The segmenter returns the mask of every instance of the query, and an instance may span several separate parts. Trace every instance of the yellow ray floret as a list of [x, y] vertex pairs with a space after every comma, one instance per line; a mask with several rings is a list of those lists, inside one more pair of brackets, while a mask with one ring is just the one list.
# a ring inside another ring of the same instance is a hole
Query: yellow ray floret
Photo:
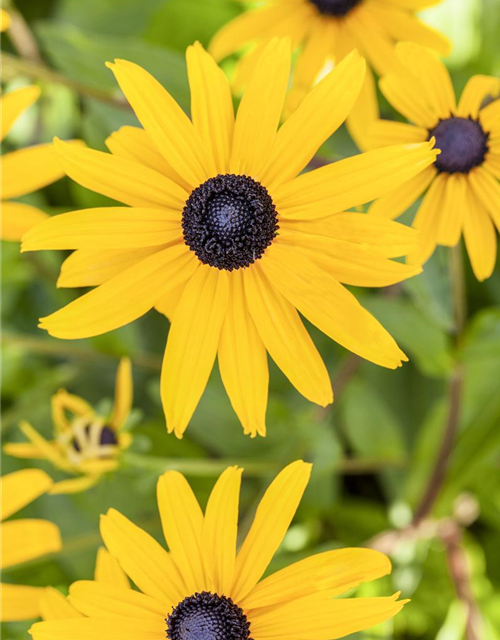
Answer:
[[111, 154], [55, 142], [66, 172], [81, 185], [128, 205], [75, 212], [54, 217], [24, 235], [22, 251], [53, 249], [75, 250], [63, 265], [58, 286], [97, 287], [39, 323], [52, 335], [66, 340], [94, 336], [126, 325], [156, 307], [172, 320], [161, 375], [161, 395], [169, 432], [182, 436], [204, 390], [216, 359], [233, 407], [248, 435], [265, 435], [268, 379], [267, 351], [300, 393], [323, 407], [334, 400], [327, 370], [301, 319], [299, 312], [335, 341], [368, 360], [393, 369], [407, 359], [392, 338], [343, 285], [385, 287], [419, 273], [419, 265], [406, 265], [392, 260], [417, 249], [417, 233], [396, 223], [347, 210], [381, 197], [429, 167], [438, 156], [432, 141], [398, 145], [361, 154], [300, 175], [321, 145], [342, 124], [355, 103], [363, 83], [366, 62], [354, 50], [313, 88], [290, 118], [279, 126], [287, 89], [291, 56], [290, 40], [274, 39], [263, 48], [235, 115], [228, 81], [210, 55], [198, 43], [187, 50], [192, 119], [188, 118], [164, 88], [140, 66], [121, 60], [109, 65], [144, 128], [124, 127], [107, 139]]
[[496, 231], [500, 230], [500, 79], [487, 76], [474, 76], [468, 82], [457, 104], [450, 77], [445, 66], [433, 52], [416, 44], [405, 43], [398, 45], [397, 52], [402, 70], [384, 76], [379, 84], [386, 97], [401, 114], [407, 118], [408, 123], [379, 121], [372, 125], [367, 139], [372, 147], [381, 147], [385, 145], [433, 140], [441, 152], [434, 164], [425, 168], [411, 179], [375, 202], [369, 211], [377, 216], [396, 218], [423, 196], [422, 203], [412, 224], [420, 233], [419, 247], [409, 253], [411, 264], [422, 264], [431, 256], [437, 245], [454, 247], [463, 235], [473, 270], [478, 280], [482, 281], [490, 276], [496, 263], [497, 247]]
[[[387, 556], [371, 549], [344, 549], [324, 552], [302, 560], [263, 579], [263, 575], [290, 526], [311, 474], [311, 465], [298, 460], [285, 468], [270, 485], [257, 508], [253, 522], [239, 550], [237, 546], [238, 505], [242, 470], [235, 467], [227, 468], [216, 482], [203, 513], [186, 479], [176, 471], [166, 472], [158, 481], [158, 504], [168, 552], [157, 541], [112, 508], [101, 520], [101, 533], [109, 553], [138, 588], [132, 591], [127, 584], [99, 580], [77, 582], [71, 586], [68, 601], [60, 602], [57, 611], [32, 627], [30, 632], [34, 640], [53, 640], [93, 638], [100, 640], [118, 635], [124, 640], [143, 638], [158, 640], [181, 637], [194, 640], [197, 636], [189, 628], [203, 628], [209, 636], [222, 628], [229, 638], [262, 640], [266, 639], [307, 638], [311, 640], [333, 640], [368, 628], [391, 618], [399, 612], [407, 601], [398, 599], [399, 594], [389, 597], [357, 598], [336, 598], [348, 590], [390, 573], [391, 566]], [[63, 618], [61, 608], [67, 611], [70, 605], [73, 613]]]

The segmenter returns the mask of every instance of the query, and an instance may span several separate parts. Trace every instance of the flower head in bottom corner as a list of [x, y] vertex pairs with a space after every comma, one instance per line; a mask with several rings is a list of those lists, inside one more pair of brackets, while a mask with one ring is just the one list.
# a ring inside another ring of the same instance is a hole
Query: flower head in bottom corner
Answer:
[[[59, 529], [54, 523], [39, 519], [17, 519], [5, 522], [6, 519], [13, 515], [45, 493], [49, 491], [53, 483], [50, 477], [43, 470], [33, 469], [24, 469], [2, 476], [0, 484], [2, 497], [0, 518], [2, 522], [0, 529], [2, 539], [0, 567], [3, 573], [10, 568], [60, 550], [62, 545]], [[28, 620], [40, 617], [39, 600], [45, 589], [38, 587], [6, 583], [1, 584], [1, 610], [0, 621], [5, 622]]]
[[391, 567], [386, 556], [371, 549], [346, 549], [323, 552], [300, 561], [262, 580], [263, 575], [282, 541], [294, 515], [310, 477], [311, 465], [298, 460], [285, 468], [267, 489], [257, 509], [252, 525], [241, 546], [237, 552], [238, 506], [242, 470], [235, 467], [226, 468], [216, 483], [203, 513], [188, 483], [180, 472], [168, 471], [158, 481], [158, 504], [164, 533], [169, 549], [168, 553], [154, 538], [112, 508], [101, 520], [101, 533], [108, 550], [139, 590], [91, 581], [76, 582], [70, 587], [69, 602], [82, 616], [36, 623], [29, 631], [35, 640], [85, 640], [90, 637], [96, 640], [118, 637], [122, 640], [251, 640], [305, 638], [312, 640], [330, 640], [371, 627], [396, 615], [406, 602], [397, 600], [398, 596], [366, 598], [336, 598], [361, 583], [389, 574]]
[[423, 264], [429, 259], [438, 245], [450, 247], [457, 246], [462, 234], [476, 279], [482, 281], [490, 277], [495, 267], [497, 254], [497, 232], [500, 228], [500, 78], [479, 75], [470, 78], [457, 104], [451, 78], [443, 62], [430, 50], [410, 43], [398, 45], [397, 51], [403, 71], [385, 76], [380, 83], [381, 89], [390, 103], [407, 119], [408, 123], [380, 120], [371, 127], [367, 138], [373, 149], [398, 143], [414, 143], [434, 139], [436, 148], [441, 151], [434, 163], [424, 169], [407, 182], [373, 203], [369, 211], [380, 219], [395, 219], [423, 195], [422, 201], [412, 225], [420, 232], [421, 241], [418, 250], [407, 255], [410, 264]]
[[64, 390], [59, 391], [52, 397], [52, 413], [54, 425], [54, 440], [48, 441], [44, 438], [27, 422], [21, 422], [20, 429], [28, 439], [29, 443], [9, 443], [4, 446], [4, 451], [8, 454], [19, 458], [46, 459], [60, 470], [79, 477], [56, 482], [49, 491], [52, 493], [73, 493], [83, 491], [97, 483], [104, 473], [115, 470], [119, 464], [119, 453], [130, 446], [132, 438], [123, 428], [131, 409], [133, 391], [131, 365], [129, 358], [123, 358], [119, 365], [116, 377], [114, 406], [111, 415], [103, 418], [83, 399]]

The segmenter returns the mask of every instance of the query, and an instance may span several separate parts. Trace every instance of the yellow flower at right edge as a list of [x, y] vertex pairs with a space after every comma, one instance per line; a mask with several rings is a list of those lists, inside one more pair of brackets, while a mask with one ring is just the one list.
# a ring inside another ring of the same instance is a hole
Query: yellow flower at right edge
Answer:
[[398, 66], [394, 45], [401, 41], [413, 41], [430, 47], [447, 56], [452, 48], [446, 37], [423, 22], [418, 15], [419, 10], [438, 4], [443, 0], [251, 0], [246, 11], [222, 27], [212, 40], [209, 49], [217, 61], [241, 51], [242, 57], [237, 66], [233, 85], [236, 91], [245, 85], [265, 43], [274, 36], [290, 36], [294, 50], [298, 50], [290, 91], [287, 98], [286, 114], [293, 112], [303, 98], [329, 67], [339, 62], [354, 49], [359, 50], [369, 63], [361, 93], [346, 122], [349, 131], [361, 151], [366, 149], [364, 137], [368, 123], [380, 116], [373, 71], [380, 75], [386, 74]]
[[290, 40], [274, 39], [264, 49], [235, 115], [228, 78], [198, 43], [187, 49], [192, 121], [157, 81], [138, 65], [120, 59], [109, 65], [144, 128], [124, 127], [107, 140], [111, 154], [57, 142], [68, 175], [82, 185], [130, 206], [100, 208], [55, 215], [24, 235], [22, 250], [76, 250], [64, 263], [58, 286], [97, 287], [41, 321], [41, 327], [61, 339], [83, 338], [106, 333], [136, 320], [154, 307], [171, 319], [161, 378], [161, 394], [168, 430], [181, 437], [190, 421], [218, 357], [223, 384], [246, 433], [264, 435], [269, 378], [267, 352], [302, 395], [323, 407], [334, 400], [328, 372], [298, 312], [342, 346], [378, 365], [396, 369], [406, 357], [389, 334], [343, 285], [382, 287], [397, 283], [422, 271], [391, 259], [408, 253], [416, 246], [417, 234], [404, 225], [347, 210], [376, 199], [433, 163], [437, 154], [431, 142], [395, 146], [344, 159], [300, 175], [323, 142], [342, 124], [358, 97], [366, 66], [357, 52], [353, 52], [312, 90], [291, 117], [279, 128], [291, 67]]
[[115, 640], [259, 640], [301, 638], [309, 640], [333, 640], [371, 627], [395, 616], [407, 601], [398, 601], [398, 596], [365, 598], [341, 598], [337, 597], [362, 583], [387, 575], [391, 570], [390, 560], [382, 553], [368, 549], [343, 549], [323, 552], [304, 559], [263, 579], [263, 575], [288, 530], [310, 477], [311, 465], [297, 460], [279, 473], [262, 498], [248, 533], [237, 552], [238, 510], [242, 470], [232, 466], [221, 474], [210, 496], [204, 513], [184, 476], [174, 471], [166, 472], [158, 481], [158, 504], [163, 531], [169, 550], [165, 550], [156, 540], [113, 508], [101, 520], [101, 534], [108, 550], [139, 590], [93, 581], [76, 582], [70, 588], [69, 603], [84, 616], [35, 623], [29, 631], [35, 640]]
[[64, 390], [59, 391], [52, 397], [52, 415], [55, 429], [54, 440], [48, 442], [28, 422], [22, 421], [19, 427], [30, 443], [9, 443], [4, 446], [4, 451], [9, 455], [21, 458], [38, 459], [46, 459], [58, 469], [79, 477], [60, 481], [51, 486], [50, 494], [74, 493], [86, 490], [96, 484], [105, 473], [115, 470], [119, 466], [119, 453], [130, 446], [132, 439], [131, 434], [122, 429], [131, 410], [133, 390], [131, 364], [129, 358], [123, 358], [119, 365], [116, 377], [114, 406], [111, 415], [102, 417], [83, 399]]
[[495, 228], [500, 232], [500, 79], [481, 75], [472, 77], [467, 84], [457, 105], [451, 79], [445, 66], [431, 50], [409, 43], [402, 43], [396, 49], [405, 73], [393, 73], [381, 79], [380, 87], [387, 99], [411, 124], [381, 120], [372, 125], [369, 135], [370, 146], [374, 148], [406, 142], [422, 142], [435, 137], [435, 146], [441, 151], [434, 164], [426, 168], [412, 179], [372, 204], [370, 213], [379, 216], [395, 218], [404, 212], [425, 192], [422, 203], [412, 224], [420, 233], [420, 247], [407, 258], [412, 264], [424, 264], [438, 245], [451, 247], [457, 245], [463, 234], [473, 270], [478, 280], [483, 281], [491, 275], [495, 265], [497, 252], [497, 240]]
[[[61, 548], [61, 539], [58, 527], [50, 521], [35, 519], [17, 519], [5, 522], [7, 518], [16, 513], [40, 496], [49, 491], [52, 485], [52, 479], [40, 469], [25, 469], [2, 476], [0, 481], [1, 497], [0, 517], [1, 549], [1, 571], [14, 566], [40, 557], [47, 554], [58, 552]], [[1, 622], [28, 620], [39, 617], [40, 613], [39, 602], [45, 588], [5, 583], [1, 583]]]

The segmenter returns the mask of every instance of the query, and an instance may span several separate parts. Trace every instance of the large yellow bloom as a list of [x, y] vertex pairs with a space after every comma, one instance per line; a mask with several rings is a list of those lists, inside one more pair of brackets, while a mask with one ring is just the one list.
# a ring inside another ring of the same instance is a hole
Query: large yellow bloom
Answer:
[[[0, 527], [1, 539], [1, 566], [2, 570], [37, 558], [49, 553], [53, 553], [61, 550], [61, 540], [58, 527], [49, 521], [36, 519], [18, 519], [6, 522], [4, 520], [17, 512], [50, 489], [53, 481], [43, 471], [35, 469], [26, 469], [3, 476], [0, 481], [2, 500], [1, 499], [0, 518], [2, 522]], [[40, 613], [39, 602], [40, 597], [44, 592], [44, 588], [1, 583], [1, 621], [27, 620], [39, 617]]]
[[19, 427], [30, 443], [9, 443], [3, 447], [7, 454], [20, 458], [45, 459], [52, 463], [56, 468], [79, 477], [58, 482], [51, 487], [50, 492], [54, 494], [81, 492], [97, 483], [104, 473], [115, 470], [119, 463], [119, 453], [131, 445], [131, 434], [122, 430], [132, 406], [132, 382], [131, 365], [128, 358], [123, 358], [119, 365], [116, 378], [114, 407], [110, 416], [100, 417], [84, 399], [61, 390], [52, 397], [52, 413], [55, 430], [53, 441], [47, 441], [28, 422], [22, 421]]
[[397, 41], [414, 41], [433, 48], [445, 56], [450, 52], [450, 44], [446, 38], [419, 20], [415, 11], [438, 3], [442, 0], [266, 0], [252, 3], [256, 5], [223, 27], [215, 36], [210, 46], [211, 52], [218, 61], [245, 47], [245, 56], [239, 65], [235, 81], [236, 89], [245, 83], [263, 45], [270, 37], [288, 35], [292, 38], [293, 48], [301, 48], [294, 70], [293, 82], [287, 105], [287, 111], [293, 111], [327, 66], [342, 60], [352, 49], [358, 49], [367, 59], [369, 67], [360, 96], [347, 121], [350, 132], [360, 148], [365, 148], [364, 138], [368, 122], [379, 116], [378, 107], [372, 69], [380, 75], [388, 73], [398, 64], [393, 47]]
[[227, 640], [288, 640], [292, 638], [312, 640], [332, 640], [370, 627], [394, 616], [400, 611], [406, 601], [396, 601], [398, 596], [369, 598], [336, 598], [341, 594], [363, 582], [377, 578], [390, 572], [390, 561], [382, 553], [367, 549], [348, 549], [329, 551], [304, 559], [262, 580], [265, 571], [288, 529], [309, 479], [311, 466], [298, 460], [284, 469], [269, 487], [258, 506], [253, 523], [240, 549], [236, 553], [239, 492], [242, 470], [235, 467], [228, 468], [217, 481], [203, 513], [188, 483], [180, 473], [171, 471], [160, 477], [158, 484], [158, 504], [168, 552], [154, 539], [112, 508], [101, 520], [101, 533], [107, 548], [140, 591], [92, 581], [76, 582], [70, 589], [69, 602], [86, 617], [37, 623], [29, 630], [35, 640], [107, 640], [114, 637], [123, 640], [207, 640], [215, 638]]
[[500, 79], [486, 76], [474, 76], [468, 82], [457, 105], [449, 73], [444, 65], [432, 51], [414, 44], [404, 43], [398, 46], [398, 53], [404, 72], [390, 74], [381, 80], [380, 86], [387, 99], [410, 123], [379, 121], [371, 128], [369, 143], [374, 147], [406, 142], [418, 142], [434, 138], [441, 152], [434, 164], [372, 205], [369, 212], [381, 216], [395, 218], [426, 192], [413, 224], [419, 230], [421, 241], [419, 249], [409, 257], [411, 262], [421, 264], [430, 257], [437, 245], [455, 246], [463, 233], [473, 270], [477, 278], [482, 281], [490, 276], [495, 266], [497, 247], [495, 227], [500, 231], [500, 109]]
[[[9, 201], [38, 190], [48, 185], [64, 176], [64, 170], [52, 144], [41, 144], [2, 155], [1, 190], [1, 231], [0, 236], [2, 240], [19, 241], [24, 233], [29, 229], [46, 218], [47, 214], [37, 208], [27, 204]], [[0, 142], [4, 139], [21, 113], [37, 100], [40, 94], [39, 88], [35, 86], [29, 86], [11, 92], [0, 97], [1, 119]]]
[[346, 159], [297, 177], [326, 138], [342, 123], [356, 99], [363, 80], [364, 63], [356, 51], [324, 79], [277, 132], [288, 81], [291, 58], [289, 41], [272, 41], [264, 51], [234, 118], [229, 81], [199, 44], [188, 49], [187, 58], [192, 101], [192, 122], [153, 77], [135, 64], [119, 60], [110, 66], [145, 129], [125, 127], [107, 141], [112, 155], [58, 143], [68, 175], [83, 185], [131, 206], [73, 212], [54, 217], [37, 226], [24, 237], [23, 250], [77, 249], [62, 268], [60, 286], [101, 286], [40, 321], [41, 327], [57, 338], [72, 339], [97, 335], [127, 324], [155, 306], [172, 319], [162, 371], [161, 392], [169, 431], [181, 437], [205, 388], [217, 355], [224, 385], [247, 434], [264, 434], [268, 381], [266, 350], [302, 395], [324, 407], [333, 400], [329, 375], [296, 310], [342, 346], [381, 366], [396, 368], [406, 358], [392, 338], [341, 284], [384, 287], [416, 274], [420, 269], [389, 260], [416, 247], [412, 229], [358, 213], [341, 213], [346, 209], [375, 199], [430, 165], [437, 155], [431, 143], [397, 146]]

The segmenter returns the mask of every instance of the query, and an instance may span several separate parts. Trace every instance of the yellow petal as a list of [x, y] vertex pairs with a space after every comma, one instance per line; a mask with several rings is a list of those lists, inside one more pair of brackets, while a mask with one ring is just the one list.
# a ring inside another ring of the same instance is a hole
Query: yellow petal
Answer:
[[411, 227], [383, 218], [376, 218], [362, 213], [344, 212], [326, 218], [304, 221], [287, 221], [282, 225], [282, 229], [291, 229], [303, 233], [323, 236], [350, 243], [358, 243], [378, 255], [388, 258], [392, 258], [406, 255], [415, 248], [418, 240], [418, 235]]
[[425, 142], [429, 136], [427, 129], [406, 123], [379, 119], [373, 122], [369, 127], [366, 139], [369, 148], [377, 148], [397, 144]]
[[495, 266], [497, 253], [497, 239], [494, 225], [490, 217], [473, 191], [468, 190], [468, 205], [464, 217], [464, 239], [474, 273], [477, 279], [481, 282], [490, 277]]
[[131, 362], [129, 358], [122, 358], [117, 371], [115, 386], [115, 392], [113, 412], [110, 422], [114, 429], [119, 429], [123, 424], [127, 418], [132, 406], [133, 396], [133, 384]]
[[82, 614], [77, 611], [69, 602], [65, 596], [59, 591], [52, 587], [48, 587], [42, 591], [39, 603], [41, 620], [56, 620], [77, 618], [81, 618]]
[[395, 56], [393, 43], [390, 37], [385, 31], [380, 29], [378, 24], [369, 10], [369, 5], [363, 6], [360, 10], [352, 13], [345, 21], [345, 25], [350, 33], [352, 39], [357, 43], [366, 59], [379, 75], [386, 73], [391, 69], [396, 66], [397, 60]]
[[424, 264], [433, 252], [437, 244], [437, 234], [439, 222], [439, 218], [441, 214], [447, 178], [449, 174], [439, 173], [431, 184], [414, 219], [413, 227], [419, 231], [419, 247], [407, 257], [410, 264]]
[[20, 241], [25, 233], [38, 224], [48, 218], [46, 213], [30, 205], [14, 202], [1, 202], [1, 226], [0, 239], [10, 241]]
[[11, 20], [10, 17], [9, 13], [3, 9], [0, 9], [0, 32], [4, 32], [5, 31], [9, 28]]
[[431, 129], [437, 125], [437, 117], [426, 101], [423, 94], [420, 89], [420, 85], [413, 76], [407, 73], [401, 74], [391, 73], [381, 78], [379, 82], [379, 86], [384, 96], [395, 109], [412, 123], [426, 129]]
[[119, 638], [123, 640], [164, 640], [165, 636], [165, 620], [160, 618], [156, 620], [146, 620], [142, 618], [138, 619], [125, 616], [122, 621], [114, 618], [106, 619], [83, 618], [68, 620], [53, 620], [34, 624], [29, 631], [34, 640], [73, 640], [110, 640], [110, 638]]
[[452, 247], [458, 244], [461, 236], [464, 218], [466, 214], [467, 188], [468, 190], [467, 176], [457, 173], [449, 176], [447, 180], [438, 224], [437, 237], [437, 241], [440, 245]]
[[484, 99], [490, 97], [500, 95], [500, 79], [491, 76], [477, 75], [469, 79], [462, 93], [456, 113], [457, 116], [466, 118], [468, 117], [477, 118]]
[[0, 480], [0, 487], [2, 498], [0, 505], [0, 520], [3, 520], [17, 512], [40, 496], [47, 492], [52, 484], [52, 480], [44, 471], [37, 469], [24, 469], [2, 476]]
[[69, 394], [66, 390], [61, 389], [51, 398], [52, 417], [54, 424], [58, 430], [62, 432], [70, 429], [75, 416], [80, 417], [87, 416], [92, 419], [94, 415], [94, 411], [90, 404], [83, 399], [73, 394]]
[[196, 498], [189, 484], [181, 473], [174, 471], [168, 471], [159, 478], [157, 486], [157, 496], [163, 531], [171, 556], [183, 578], [186, 589], [186, 595], [206, 590], [206, 581], [204, 569], [202, 548], [203, 540], [203, 514]]
[[284, 374], [301, 394], [309, 400], [324, 407], [334, 401], [328, 372], [314, 344], [295, 309], [271, 284], [260, 268], [256, 265], [245, 273], [245, 291], [250, 313], [261, 338], [270, 355]]
[[30, 459], [44, 459], [45, 457], [44, 452], [38, 447], [30, 443], [8, 443], [3, 446], [4, 452], [8, 455], [19, 458]]
[[207, 383], [216, 357], [222, 325], [226, 314], [228, 301], [228, 280], [227, 273], [198, 263], [199, 267], [186, 285], [182, 297], [177, 306], [169, 333], [161, 374], [161, 395], [169, 433], [174, 432], [178, 437], [182, 437]]
[[166, 614], [162, 602], [144, 594], [131, 589], [93, 581], [78, 581], [70, 586], [69, 602], [79, 611], [90, 618], [111, 619], [135, 618], [151, 621], [158, 621], [160, 625], [165, 622]]
[[500, 183], [486, 171], [482, 167], [478, 167], [470, 172], [468, 176], [468, 180], [476, 198], [480, 201], [483, 207], [489, 214], [500, 233]]
[[286, 218], [303, 219], [320, 218], [373, 200], [387, 193], [419, 173], [434, 162], [438, 152], [432, 148], [432, 142], [420, 144], [398, 145], [374, 150], [330, 164], [300, 176], [288, 183], [279, 186], [274, 193], [274, 200], [280, 215]]
[[265, 48], [248, 84], [240, 104], [236, 118], [230, 166], [232, 172], [257, 177], [273, 145], [283, 108], [286, 90], [289, 78], [291, 61], [290, 40], [286, 39], [273, 39]]
[[161, 155], [147, 131], [139, 127], [123, 126], [118, 131], [114, 132], [106, 139], [105, 143], [112, 154], [133, 161], [160, 173], [182, 187], [189, 193], [191, 188], [173, 168], [166, 159]]
[[47, 554], [58, 552], [62, 545], [60, 533], [58, 527], [51, 522], [45, 520], [27, 519], [21, 519], [1, 523], [1, 529], [2, 535], [1, 568], [6, 568], [35, 559]]
[[174, 316], [175, 311], [180, 300], [184, 289], [183, 284], [175, 289], [170, 291], [164, 296], [155, 304], [155, 309], [160, 313], [166, 316], [169, 320], [171, 322]]
[[230, 85], [224, 73], [218, 66], [210, 55], [206, 52], [198, 42], [188, 48], [186, 54], [187, 65], [191, 94], [191, 115], [193, 123], [201, 138], [206, 150], [206, 163], [211, 175], [223, 174], [228, 172], [232, 138], [234, 125], [234, 112]]
[[3, 622], [10, 622], [34, 619], [40, 617], [40, 599], [43, 595], [44, 589], [39, 587], [35, 587], [2, 583], [0, 590], [0, 600], [1, 604], [0, 619]]
[[21, 252], [51, 249], [101, 249], [105, 250], [122, 249], [133, 249], [151, 246], [157, 246], [173, 242], [182, 238], [182, 231], [178, 212], [165, 209], [151, 209], [120, 207], [108, 207], [88, 209], [67, 213], [47, 218], [45, 222], [28, 231], [23, 238]]
[[167, 247], [162, 245], [130, 250], [103, 250], [83, 249], [75, 251], [63, 262], [57, 283], [57, 287], [91, 287], [99, 285], [138, 263], [143, 259]]
[[114, 64], [106, 63], [114, 74], [122, 90], [140, 122], [149, 135], [160, 152], [179, 175], [192, 187], [196, 187], [210, 177], [204, 164], [203, 147], [200, 136], [189, 119], [165, 88], [148, 72], [132, 62], [116, 59]]
[[185, 245], [176, 245], [149, 256], [136, 265], [127, 269], [90, 292], [72, 302], [65, 307], [40, 321], [40, 327], [48, 331], [50, 335], [65, 339], [74, 339], [95, 336], [125, 325], [148, 312], [167, 291], [174, 288], [190, 277], [198, 263], [191, 252], [187, 251]]
[[83, 475], [77, 478], [60, 481], [54, 484], [50, 492], [53, 495], [73, 494], [82, 492], [87, 490], [96, 484], [100, 479], [100, 475]]
[[387, 556], [377, 551], [369, 549], [346, 548], [317, 554], [297, 562], [273, 574], [259, 583], [241, 604], [246, 609], [259, 608], [289, 602], [320, 590], [328, 590], [331, 595], [337, 595], [356, 587], [361, 583], [376, 579], [391, 572], [391, 564]]
[[286, 121], [278, 131], [268, 159], [261, 172], [262, 179], [266, 185], [287, 181], [295, 177], [307, 165], [323, 142], [330, 137], [344, 121], [354, 105], [362, 85], [365, 69], [365, 62], [356, 51], [352, 53], [331, 71], [307, 96], [298, 108]]
[[[42, 453], [44, 458], [48, 460], [58, 468], [62, 470], [73, 471], [73, 467], [62, 454], [60, 449], [55, 442], [49, 442], [40, 434], [26, 421], [21, 421], [19, 425], [21, 431], [36, 448]], [[50, 490], [53, 488], [53, 484]]]
[[231, 591], [231, 598], [237, 602], [241, 601], [253, 588], [261, 577], [282, 541], [294, 516], [309, 480], [311, 472], [311, 465], [299, 460], [289, 465], [282, 471], [278, 475], [266, 491], [257, 508], [253, 522], [237, 556], [235, 571], [236, 578]]
[[218, 353], [219, 367], [223, 383], [230, 399], [232, 406], [243, 426], [245, 434], [265, 436], [266, 430], [265, 417], [267, 404], [269, 376], [266, 351], [247, 307], [243, 283], [243, 274], [236, 270], [229, 279], [230, 291], [227, 314], [222, 328]]
[[230, 467], [223, 472], [217, 481], [211, 493], [207, 504], [203, 528], [202, 541], [206, 575], [210, 583], [210, 589], [217, 593], [229, 593], [233, 583], [235, 566], [238, 522], [238, 509], [242, 470], [235, 467]]
[[391, 219], [398, 217], [408, 209], [411, 205], [415, 203], [429, 186], [436, 176], [437, 172], [435, 166], [431, 165], [412, 178], [384, 196], [380, 197], [369, 207], [369, 214]]
[[[1, 192], [4, 199], [16, 198], [22, 195], [34, 192], [48, 185], [64, 176], [64, 170], [61, 162], [52, 144], [43, 144], [18, 150], [2, 155]], [[69, 148], [77, 148], [78, 145], [68, 143]]]
[[172, 605], [182, 600], [185, 594], [182, 579], [179, 575], [177, 569], [170, 556], [152, 537], [114, 509], [110, 509], [106, 515], [101, 517], [101, 534], [108, 550], [119, 562], [125, 572], [142, 592], [163, 603], [165, 612], [169, 611]]
[[407, 601], [397, 601], [395, 597], [375, 598], [328, 599], [322, 594], [314, 594], [265, 611], [253, 616], [252, 623], [252, 631], [259, 640], [266, 639], [287, 637], [296, 640], [333, 640], [369, 628], [393, 617], [401, 610]]
[[500, 99], [497, 99], [480, 110], [479, 115], [480, 123], [485, 131], [496, 136], [500, 136], [500, 127], [499, 123], [500, 119]]
[[398, 368], [406, 357], [389, 334], [371, 314], [367, 312], [347, 290], [325, 271], [317, 267], [314, 263], [283, 244], [274, 243], [261, 262], [263, 270], [274, 285], [306, 318], [331, 338], [354, 353], [376, 364], [390, 368]]
[[123, 588], [130, 588], [130, 584], [128, 578], [116, 558], [111, 555], [108, 550], [103, 547], [98, 548], [97, 556], [94, 577], [95, 580], [104, 584], [108, 584]]
[[114, 155], [82, 147], [72, 146], [55, 139], [54, 145], [60, 156], [62, 165], [68, 176], [84, 187], [130, 206], [142, 208], [171, 208], [181, 210], [188, 196], [187, 192], [172, 180], [158, 172], [131, 160]]
[[370, 128], [370, 123], [375, 122], [380, 116], [375, 80], [372, 71], [368, 68], [366, 73], [364, 82], [358, 98], [347, 119], [346, 124], [348, 131], [358, 148], [362, 151], [366, 151], [371, 148], [367, 133]]
[[[36, 86], [28, 86], [5, 94], [0, 98], [1, 112], [0, 139], [2, 141], [9, 132], [17, 118], [30, 106], [37, 100], [40, 94], [40, 89]], [[2, 15], [8, 15], [5, 11], [1, 10]]]
[[369, 287], [387, 287], [400, 282], [421, 272], [421, 268], [408, 265], [375, 255], [364, 246], [335, 239], [282, 228], [279, 237], [276, 241], [305, 256], [340, 282], [347, 285]]

